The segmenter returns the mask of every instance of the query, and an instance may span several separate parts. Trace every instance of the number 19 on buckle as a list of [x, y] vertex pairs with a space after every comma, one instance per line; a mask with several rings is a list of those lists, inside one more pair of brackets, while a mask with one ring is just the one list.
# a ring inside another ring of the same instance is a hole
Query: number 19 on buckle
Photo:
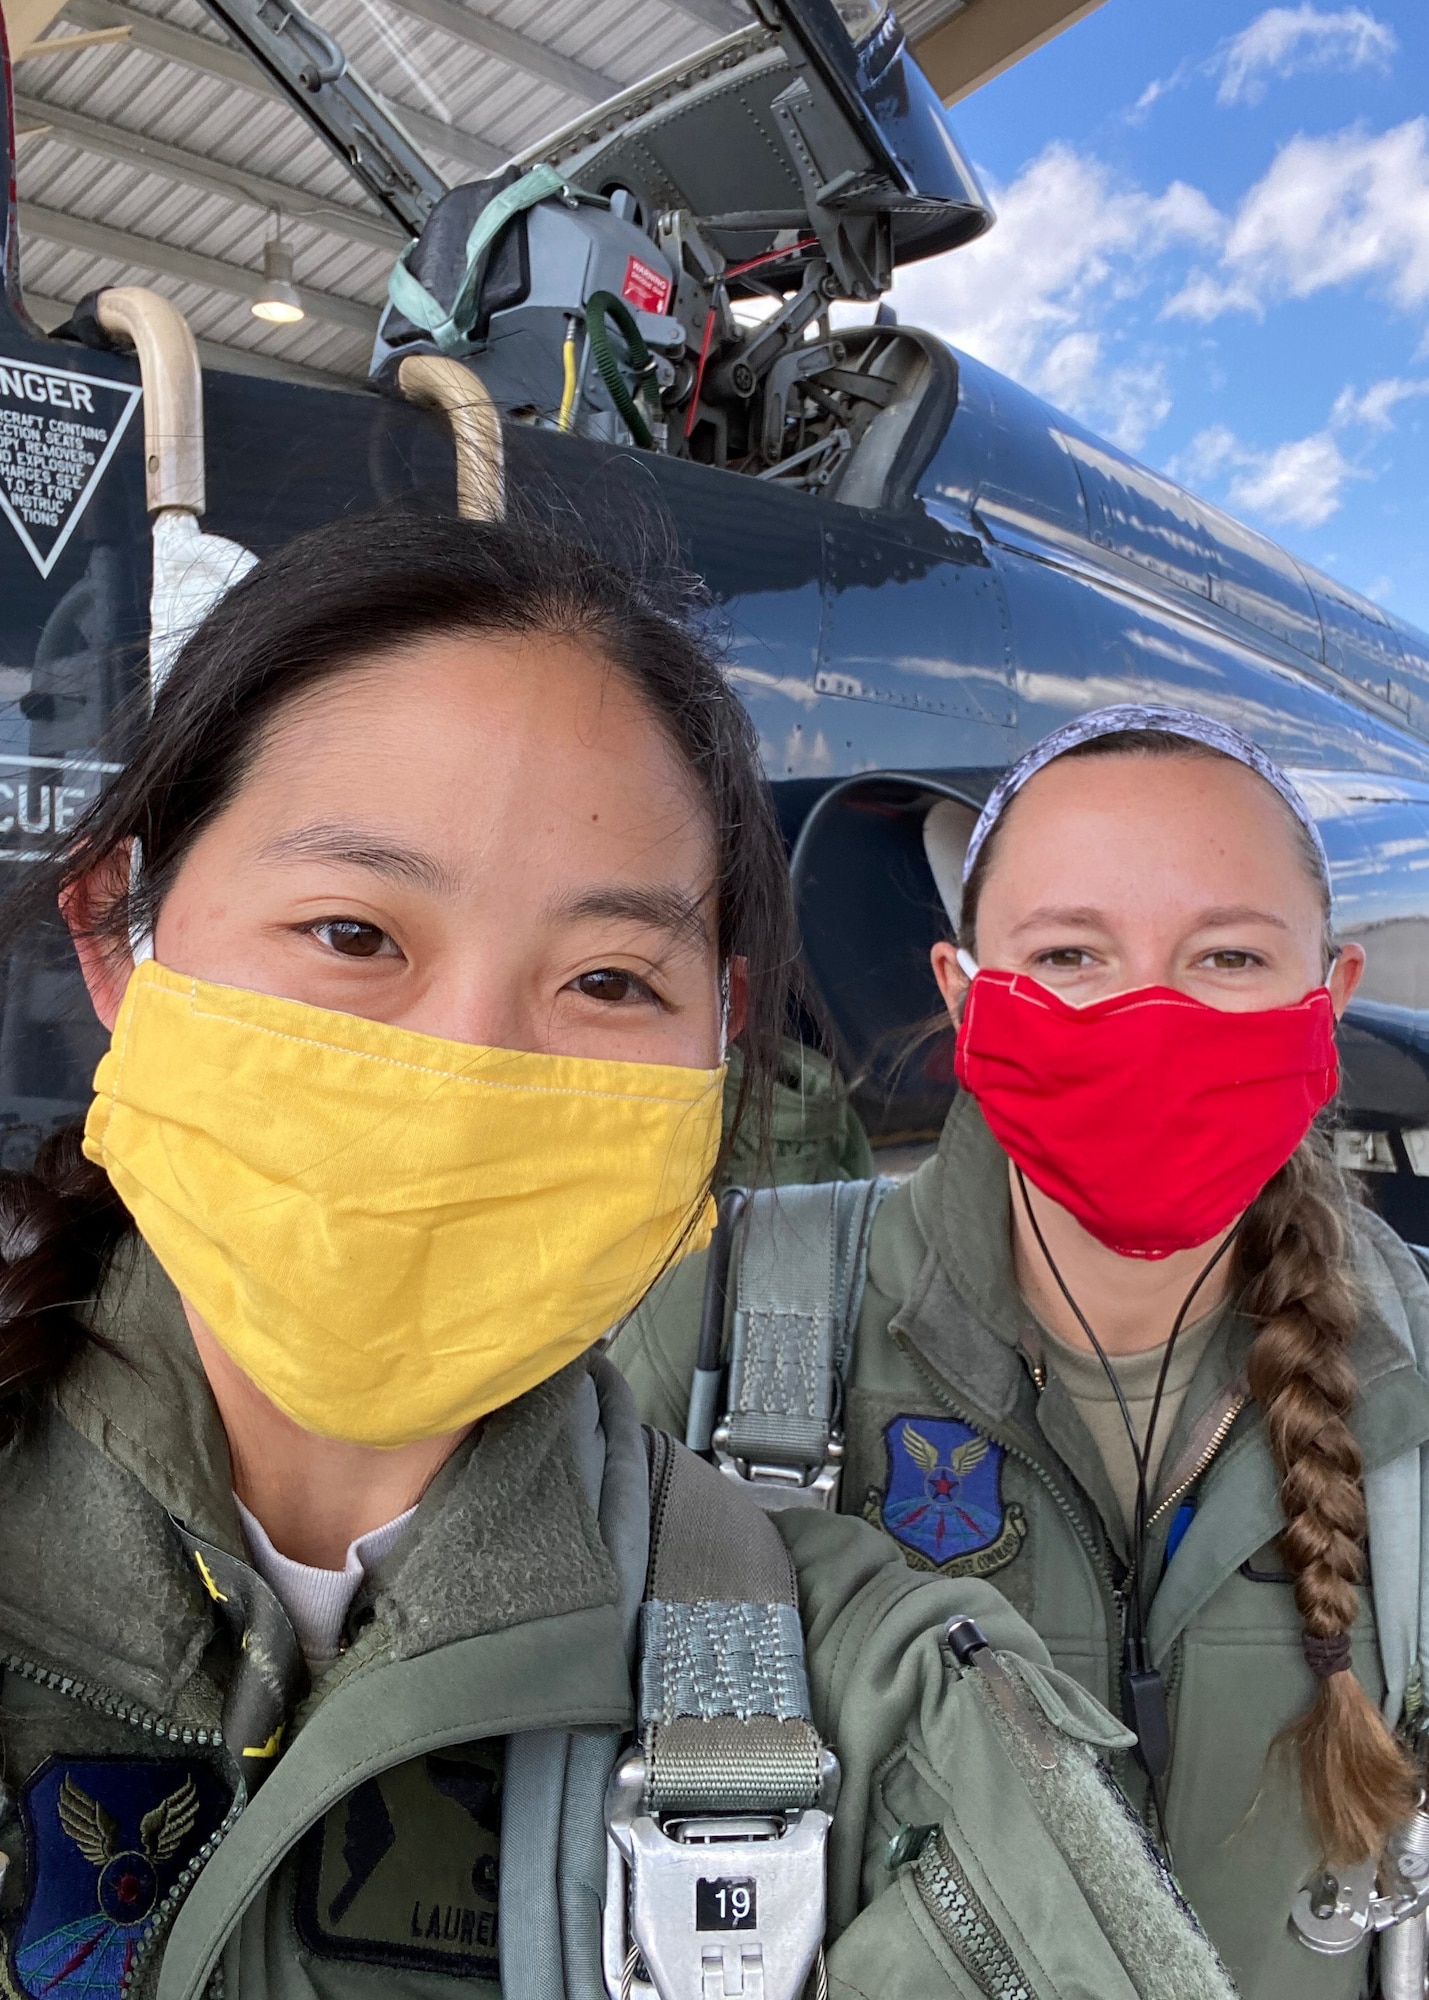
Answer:
[[608, 2000], [797, 2000], [818, 1960], [817, 1994], [826, 1994], [821, 1951], [825, 1914], [825, 1853], [837, 1778], [837, 1761], [825, 1751], [821, 1798], [830, 1811], [812, 1807], [763, 1815], [667, 1815], [658, 1820], [644, 1809], [645, 1758], [636, 1748], [618, 1762], [607, 1795], [607, 1878], [603, 1933], [603, 1970]]

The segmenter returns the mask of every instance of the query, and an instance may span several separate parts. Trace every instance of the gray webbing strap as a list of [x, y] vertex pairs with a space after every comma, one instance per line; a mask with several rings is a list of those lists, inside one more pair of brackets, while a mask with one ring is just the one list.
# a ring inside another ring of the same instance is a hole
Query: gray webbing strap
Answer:
[[793, 1563], [774, 1524], [708, 1462], [659, 1432], [649, 1431], [651, 1555], [642, 1610], [638, 1709], [641, 1741], [616, 1764], [607, 1795], [602, 1960], [608, 2000], [683, 2000], [740, 1993], [750, 2000], [797, 2000], [820, 1958], [826, 1915], [826, 1847], [838, 1786], [838, 1763], [814, 1730]]
[[731, 1341], [727, 1414], [717, 1438], [718, 1448], [741, 1466], [781, 1468], [806, 1477], [829, 1464], [840, 1402], [840, 1382], [847, 1368], [866, 1277], [869, 1236], [874, 1215], [891, 1182], [879, 1179], [759, 1190], [749, 1198], [736, 1251], [737, 1271]]
[[719, 1716], [771, 1715], [779, 1719], [807, 1718], [810, 1712], [802, 1630], [797, 1610], [790, 1603], [712, 1602], [683, 1603], [651, 1599], [642, 1608], [641, 1711], [649, 1720], [667, 1724], [684, 1715], [706, 1720]]
[[[652, 1516], [651, 1594], [642, 1606], [638, 1713], [646, 1754], [646, 1801], [648, 1810], [737, 1813], [790, 1810], [815, 1804], [821, 1786], [820, 1744], [812, 1720], [804, 1641], [791, 1566], [781, 1538], [762, 1515], [753, 1516], [734, 1488], [703, 1461], [670, 1440], [652, 1435], [660, 1497]], [[693, 1596], [712, 1588], [729, 1594]]]
[[808, 1721], [771, 1722], [768, 1718], [735, 1719], [713, 1718], [702, 1722], [682, 1719], [652, 1728], [647, 1737], [646, 1804], [652, 1812], [764, 1814], [808, 1807], [818, 1802], [821, 1779], [819, 1743]]

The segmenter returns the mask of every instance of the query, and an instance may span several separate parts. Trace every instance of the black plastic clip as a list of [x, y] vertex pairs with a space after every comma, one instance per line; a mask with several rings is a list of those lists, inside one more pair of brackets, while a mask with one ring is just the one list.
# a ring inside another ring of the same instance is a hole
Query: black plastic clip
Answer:
[[1159, 1781], [1168, 1770], [1171, 1758], [1171, 1741], [1168, 1707], [1164, 1682], [1159, 1670], [1151, 1666], [1145, 1641], [1130, 1640], [1128, 1644], [1121, 1680], [1121, 1697], [1124, 1720], [1137, 1734], [1136, 1757], [1154, 1781]]

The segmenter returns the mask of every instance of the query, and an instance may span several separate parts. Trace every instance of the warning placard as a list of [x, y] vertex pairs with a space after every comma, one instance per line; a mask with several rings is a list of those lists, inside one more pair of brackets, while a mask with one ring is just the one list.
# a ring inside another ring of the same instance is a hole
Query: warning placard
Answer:
[[50, 575], [117, 448], [142, 392], [136, 386], [0, 356], [0, 507], [43, 576]]
[[665, 313], [673, 287], [671, 279], [641, 259], [632, 255], [628, 259], [625, 277], [622, 287], [622, 295], [636, 310], [661, 315]]

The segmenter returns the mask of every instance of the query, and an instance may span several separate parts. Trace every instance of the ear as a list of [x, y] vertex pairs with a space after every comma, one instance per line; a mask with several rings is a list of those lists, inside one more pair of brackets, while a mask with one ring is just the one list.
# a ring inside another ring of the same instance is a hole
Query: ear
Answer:
[[1366, 963], [1366, 954], [1363, 947], [1355, 942], [1341, 947], [1326, 981], [1333, 1002], [1336, 1019], [1342, 1017], [1362, 978]]
[[70, 931], [90, 999], [103, 1026], [112, 1032], [134, 962], [126, 942], [96, 934], [96, 927], [128, 890], [131, 844], [125, 842], [64, 888], [59, 898], [61, 914]]
[[957, 948], [952, 942], [941, 940], [932, 947], [930, 955], [932, 970], [950, 1017], [956, 1022], [961, 1005], [970, 983], [957, 958]]
[[726, 1029], [727, 1041], [732, 1042], [740, 1035], [746, 1022], [748, 1013], [748, 959], [742, 956], [733, 956], [729, 962], [728, 973], [728, 1019]]

